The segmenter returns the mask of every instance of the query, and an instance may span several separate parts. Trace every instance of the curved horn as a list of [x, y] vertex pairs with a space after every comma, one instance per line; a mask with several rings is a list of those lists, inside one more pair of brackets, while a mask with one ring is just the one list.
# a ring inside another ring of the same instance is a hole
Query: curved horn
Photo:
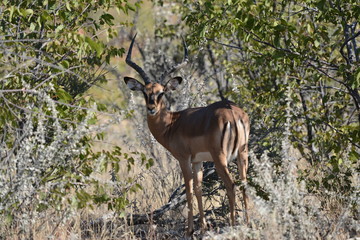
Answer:
[[151, 83], [151, 82], [149, 78], [143, 69], [131, 60], [131, 57], [133, 45], [135, 41], [137, 34], [135, 34], [130, 45], [126, 59], [126, 63], [139, 73], [139, 74], [143, 79], [145, 83], [146, 84]]
[[185, 66], [188, 62], [189, 61], [188, 56], [188, 51], [186, 43], [184, 38], [182, 37], [183, 44], [184, 50], [184, 58], [182, 62], [174, 66], [169, 70], [167, 71], [163, 74], [162, 75], [160, 79], [162, 81], [170, 74], [176, 71]]

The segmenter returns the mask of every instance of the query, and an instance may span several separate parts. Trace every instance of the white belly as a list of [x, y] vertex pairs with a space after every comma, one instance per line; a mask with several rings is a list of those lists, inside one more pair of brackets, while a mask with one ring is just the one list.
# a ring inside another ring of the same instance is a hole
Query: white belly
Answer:
[[211, 161], [212, 163], [213, 159], [210, 153], [208, 152], [200, 152], [196, 154], [192, 160], [193, 163], [196, 163], [206, 161]]

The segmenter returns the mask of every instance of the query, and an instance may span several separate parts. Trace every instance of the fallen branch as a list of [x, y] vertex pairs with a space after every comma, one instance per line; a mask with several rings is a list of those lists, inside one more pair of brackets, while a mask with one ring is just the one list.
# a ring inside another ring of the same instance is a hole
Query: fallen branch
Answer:
[[[185, 186], [183, 183], [182, 185], [175, 189], [171, 195], [167, 203], [161, 207], [152, 212], [144, 214], [129, 214], [126, 218], [128, 222], [132, 222], [134, 224], [142, 224], [146, 223], [150, 221], [158, 221], [167, 211], [176, 209], [186, 203], [186, 195]], [[204, 174], [203, 181], [211, 181], [217, 177], [214, 167], [212, 163], [208, 164], [204, 164]], [[203, 195], [207, 195], [205, 194], [203, 193]]]

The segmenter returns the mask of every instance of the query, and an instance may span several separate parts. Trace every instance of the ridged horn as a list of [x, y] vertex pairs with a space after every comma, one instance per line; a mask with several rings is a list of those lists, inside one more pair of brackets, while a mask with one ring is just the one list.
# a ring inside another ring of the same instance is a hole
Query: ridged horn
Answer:
[[126, 59], [126, 63], [135, 70], [137, 71], [144, 81], [146, 85], [147, 84], [151, 83], [151, 82], [148, 76], [143, 69], [131, 60], [132, 49], [136, 38], [137, 34], [135, 34], [130, 45]]

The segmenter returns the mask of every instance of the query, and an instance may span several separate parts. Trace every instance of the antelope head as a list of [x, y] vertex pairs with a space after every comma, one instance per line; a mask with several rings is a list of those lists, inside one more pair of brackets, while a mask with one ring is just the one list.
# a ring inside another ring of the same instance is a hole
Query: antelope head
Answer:
[[[126, 63], [135, 70], [137, 71], [144, 82], [144, 84], [134, 78], [130, 77], [124, 77], [124, 81], [131, 90], [136, 91], [141, 91], [143, 94], [146, 102], [147, 110], [148, 115], [153, 116], [159, 113], [161, 109], [166, 107], [163, 98], [164, 94], [169, 91], [174, 90], [180, 85], [182, 81], [182, 77], [178, 76], [165, 81], [170, 74], [178, 70], [187, 64], [188, 60], [188, 53], [186, 44], [183, 38], [184, 52], [184, 60], [179, 64], [174, 66], [169, 70], [163, 73], [160, 78], [159, 82], [151, 82], [150, 79], [143, 69], [131, 60], [132, 51], [133, 45], [135, 41], [136, 35], [132, 39], [128, 52], [126, 59]], [[166, 82], [163, 84], [161, 83]]]

